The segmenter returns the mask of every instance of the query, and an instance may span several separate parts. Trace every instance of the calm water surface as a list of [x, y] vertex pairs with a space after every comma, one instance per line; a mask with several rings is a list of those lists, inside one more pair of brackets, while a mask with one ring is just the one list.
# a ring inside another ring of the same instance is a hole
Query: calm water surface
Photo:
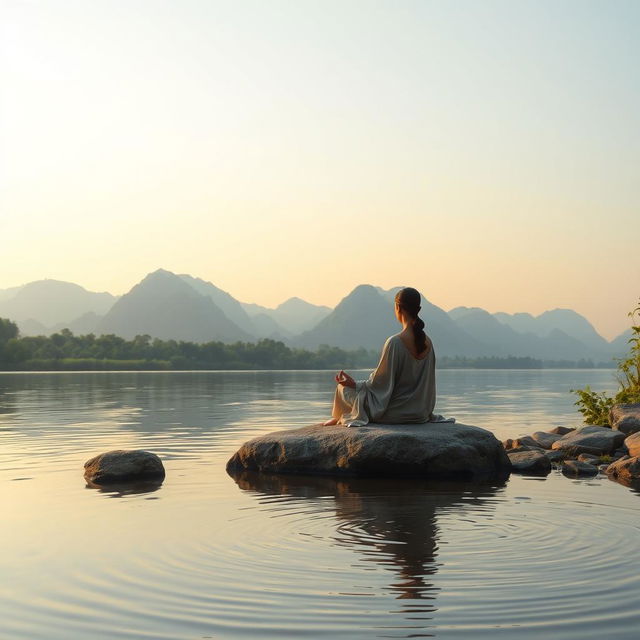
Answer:
[[[184, 373], [0, 374], [0, 487], [3, 518], [0, 536], [0, 637], [9, 639], [144, 638], [162, 639], [259, 638], [638, 638], [640, 622], [639, 493], [603, 478], [571, 481], [554, 472], [544, 480], [512, 476], [506, 483], [479, 487], [411, 481], [342, 480], [246, 475], [232, 480], [224, 471], [225, 462], [245, 439], [274, 429], [300, 426], [327, 418], [334, 387], [328, 372], [202, 372]], [[611, 390], [615, 385], [610, 371], [448, 371], [440, 371], [438, 412], [493, 430], [500, 439], [578, 422], [569, 388], [582, 385]], [[146, 448], [161, 455], [168, 474], [162, 487], [103, 491], [87, 488], [82, 478], [83, 464], [92, 455], [114, 448]]]

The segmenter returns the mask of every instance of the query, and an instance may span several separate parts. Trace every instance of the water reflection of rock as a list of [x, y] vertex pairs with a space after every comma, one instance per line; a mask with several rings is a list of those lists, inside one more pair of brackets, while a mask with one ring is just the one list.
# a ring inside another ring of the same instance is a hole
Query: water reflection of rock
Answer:
[[[389, 587], [397, 599], [420, 600], [434, 600], [438, 590], [431, 579], [440, 567], [437, 561], [439, 536], [438, 516], [452, 510], [491, 508], [501, 485], [496, 484], [483, 486], [446, 482], [423, 482], [414, 480], [357, 478], [338, 478], [265, 475], [253, 472], [243, 472], [233, 478], [241, 489], [256, 493], [258, 498], [277, 495], [287, 495], [299, 498], [332, 497], [339, 525], [334, 539], [336, 544], [348, 547], [361, 554], [362, 561], [389, 569], [396, 574]], [[436, 610], [435, 603], [423, 603], [418, 611], [427, 612]], [[406, 604], [404, 613], [417, 613], [416, 605]], [[262, 503], [267, 508], [273, 508], [267, 500]]]
[[96, 484], [87, 480], [86, 483], [86, 488], [96, 490], [100, 493], [109, 494], [109, 497], [124, 497], [130, 495], [150, 493], [158, 491], [162, 486], [164, 479], [156, 479], [154, 480], [149, 480], [125, 483], [113, 483], [105, 485]]

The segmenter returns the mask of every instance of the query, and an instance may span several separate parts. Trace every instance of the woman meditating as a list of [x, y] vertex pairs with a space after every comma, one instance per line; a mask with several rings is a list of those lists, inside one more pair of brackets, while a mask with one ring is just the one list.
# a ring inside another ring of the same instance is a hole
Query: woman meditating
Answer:
[[401, 332], [388, 338], [384, 345], [378, 366], [366, 381], [356, 381], [342, 370], [336, 376], [337, 387], [335, 393], [331, 420], [325, 423], [326, 427], [341, 424], [348, 426], [363, 426], [371, 422], [389, 424], [423, 423], [433, 421], [445, 421], [442, 417], [433, 415], [436, 397], [435, 372], [435, 356], [432, 342], [424, 331], [424, 323], [418, 316], [421, 301], [419, 292], [412, 288], [404, 288], [398, 292], [395, 298], [395, 315], [403, 327]]

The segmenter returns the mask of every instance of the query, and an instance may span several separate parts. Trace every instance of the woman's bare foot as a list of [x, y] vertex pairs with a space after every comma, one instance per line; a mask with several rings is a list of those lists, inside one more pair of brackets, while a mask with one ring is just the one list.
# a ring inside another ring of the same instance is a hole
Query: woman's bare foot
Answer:
[[338, 420], [334, 418], [331, 419], [323, 423], [323, 426], [334, 426], [338, 424]]

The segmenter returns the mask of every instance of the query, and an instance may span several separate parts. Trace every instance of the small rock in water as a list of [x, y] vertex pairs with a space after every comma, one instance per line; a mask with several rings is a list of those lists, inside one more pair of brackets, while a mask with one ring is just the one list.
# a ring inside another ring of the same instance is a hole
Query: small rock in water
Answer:
[[508, 439], [502, 442], [505, 450], [510, 451], [516, 449], [520, 451], [534, 450], [538, 450], [544, 448], [530, 436], [523, 436], [513, 439]]
[[597, 475], [598, 471], [598, 468], [592, 464], [578, 460], [566, 460], [562, 466], [562, 473], [567, 476], [574, 477], [589, 477]]
[[162, 462], [158, 456], [150, 452], [142, 450], [114, 450], [99, 455], [86, 462], [84, 476], [90, 482], [97, 485], [155, 479], [160, 480], [165, 477], [165, 471]]
[[513, 472], [534, 475], [547, 475], [551, 470], [551, 462], [544, 452], [536, 451], [524, 451], [514, 453], [508, 452], [508, 457], [511, 462]]
[[531, 438], [536, 442], [538, 446], [544, 449], [550, 450], [554, 442], [562, 438], [563, 436], [559, 434], [553, 434], [546, 432], [539, 431], [532, 434]]
[[633, 404], [617, 404], [612, 407], [609, 414], [611, 426], [614, 430], [618, 430], [628, 435], [638, 432], [640, 432], [640, 402]]
[[627, 456], [616, 461], [609, 465], [606, 472], [609, 476], [620, 480], [635, 481], [640, 480], [640, 457], [629, 457]]

